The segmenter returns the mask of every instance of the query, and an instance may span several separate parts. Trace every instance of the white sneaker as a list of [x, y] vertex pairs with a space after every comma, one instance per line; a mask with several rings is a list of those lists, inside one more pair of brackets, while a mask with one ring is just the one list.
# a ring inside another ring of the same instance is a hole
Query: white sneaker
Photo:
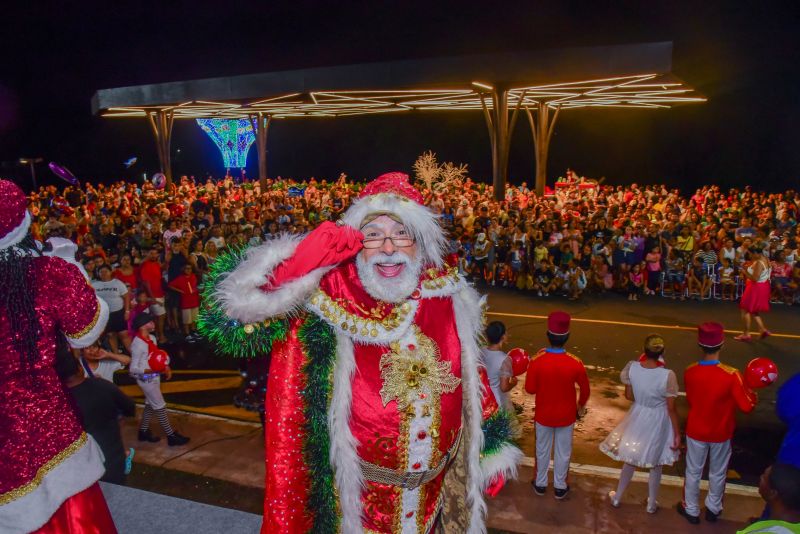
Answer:
[[540, 289], [537, 293], [539, 297], [540, 295], [540, 297], [542, 296], [542, 292]]
[[648, 497], [647, 503], [647, 507], [646, 509], [649, 514], [653, 514], [657, 512], [658, 508], [658, 502], [656, 501], [652, 501], [652, 503]]
[[616, 508], [620, 508], [620, 502], [616, 497], [616, 491], [612, 490], [607, 494], [611, 505]]

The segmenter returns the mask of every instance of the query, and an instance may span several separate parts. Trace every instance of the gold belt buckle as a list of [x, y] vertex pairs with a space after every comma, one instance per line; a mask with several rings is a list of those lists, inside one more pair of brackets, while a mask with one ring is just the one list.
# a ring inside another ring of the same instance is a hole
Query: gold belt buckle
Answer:
[[427, 471], [410, 472], [406, 471], [402, 478], [401, 486], [406, 489], [415, 489], [421, 486]]

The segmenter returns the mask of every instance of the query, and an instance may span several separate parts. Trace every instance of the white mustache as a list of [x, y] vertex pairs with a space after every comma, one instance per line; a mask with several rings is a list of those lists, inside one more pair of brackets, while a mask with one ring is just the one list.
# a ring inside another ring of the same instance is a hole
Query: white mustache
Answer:
[[410, 264], [410, 258], [405, 254], [401, 252], [397, 252], [391, 255], [383, 253], [379, 253], [372, 256], [367, 260], [367, 264], [371, 267], [381, 263], [392, 264], [402, 264], [406, 265]]

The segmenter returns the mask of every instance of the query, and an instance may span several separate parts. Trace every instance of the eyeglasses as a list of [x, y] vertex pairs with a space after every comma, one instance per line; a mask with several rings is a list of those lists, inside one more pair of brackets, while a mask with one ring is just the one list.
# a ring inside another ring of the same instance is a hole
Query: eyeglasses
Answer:
[[395, 247], [400, 248], [410, 247], [415, 243], [415, 239], [413, 237], [406, 235], [395, 235], [393, 236], [385, 236], [374, 238], [364, 239], [362, 243], [365, 249], [377, 249], [383, 246], [386, 240], [390, 240]]

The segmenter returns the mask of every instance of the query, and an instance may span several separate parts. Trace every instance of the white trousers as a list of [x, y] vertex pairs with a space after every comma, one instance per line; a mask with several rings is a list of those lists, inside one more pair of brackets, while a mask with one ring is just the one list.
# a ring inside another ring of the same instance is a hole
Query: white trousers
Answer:
[[687, 437], [687, 447], [683, 505], [687, 513], [694, 516], [699, 516], [700, 512], [699, 503], [700, 481], [707, 456], [709, 463], [709, 490], [705, 500], [705, 507], [716, 515], [722, 511], [728, 465], [731, 455], [731, 445], [730, 440], [718, 443], [711, 443], [699, 441]]
[[145, 397], [145, 402], [155, 410], [161, 409], [165, 407], [166, 403], [160, 388], [160, 376], [147, 381], [137, 380], [137, 384], [142, 391]]
[[536, 437], [536, 486], [547, 487], [548, 483], [548, 471], [552, 451], [554, 460], [554, 488], [564, 490], [567, 486], [567, 478], [571, 456], [574, 424], [562, 427], [550, 427], [535, 423]]

